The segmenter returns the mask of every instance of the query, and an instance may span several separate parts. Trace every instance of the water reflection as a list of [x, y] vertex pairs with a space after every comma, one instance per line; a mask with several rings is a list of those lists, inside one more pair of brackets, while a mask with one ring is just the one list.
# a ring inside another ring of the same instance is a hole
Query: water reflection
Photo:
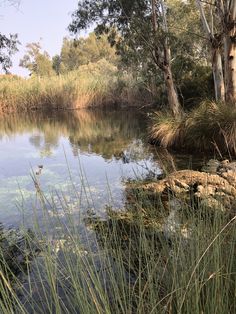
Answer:
[[[38, 112], [26, 115], [13, 115], [0, 118], [0, 219], [5, 222], [15, 223], [23, 214], [15, 209], [24, 207], [27, 212], [35, 206], [35, 186], [29, 172], [37, 173], [39, 164], [44, 166], [38, 177], [40, 188], [48, 195], [57, 189], [68, 195], [72, 189], [80, 192], [80, 198], [78, 207], [86, 206], [96, 211], [101, 210], [107, 204], [111, 204], [116, 207], [122, 206], [123, 200], [123, 178], [132, 178], [136, 176], [145, 176], [150, 169], [160, 174], [160, 170], [154, 162], [154, 155], [152, 149], [146, 142], [146, 122], [145, 115], [132, 110], [126, 111], [79, 111], [46, 113]], [[71, 202], [75, 202], [77, 195], [70, 196]]]
[[[110, 205], [117, 209], [123, 207], [124, 199], [124, 180], [129, 178], [144, 177], [148, 174], [154, 177], [159, 175], [163, 172], [167, 172], [188, 167], [195, 168], [200, 165], [188, 156], [172, 155], [165, 150], [157, 149], [147, 143], [147, 123], [146, 114], [136, 110], [102, 111], [63, 111], [47, 113], [39, 112], [21, 115], [12, 115], [5, 117], [0, 117], [0, 221], [13, 224], [18, 223], [24, 208], [24, 215], [32, 216], [32, 208], [38, 209], [37, 190], [30, 174], [36, 175], [39, 165], [43, 165], [43, 169], [37, 177], [38, 184], [48, 198], [57, 191], [63, 194], [62, 198], [68, 197], [68, 205], [78, 212], [85, 208], [97, 213], [103, 212], [106, 205]], [[60, 203], [57, 199], [56, 203]]]

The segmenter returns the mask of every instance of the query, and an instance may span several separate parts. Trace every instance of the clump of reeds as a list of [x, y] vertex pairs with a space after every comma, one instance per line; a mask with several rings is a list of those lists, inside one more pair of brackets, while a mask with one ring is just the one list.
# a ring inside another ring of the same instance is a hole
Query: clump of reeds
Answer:
[[183, 117], [175, 118], [170, 112], [166, 111], [163, 112], [161, 111], [157, 112], [155, 112], [153, 116], [152, 115], [153, 123], [153, 124], [151, 128], [151, 133], [152, 139], [165, 148], [174, 146], [175, 145], [181, 145], [183, 138]]
[[60, 76], [42, 77], [33, 77], [26, 79], [8, 76], [0, 78], [0, 112], [17, 112], [27, 111], [35, 109], [73, 109], [93, 107], [100, 107], [106, 105], [122, 104], [123, 103], [127, 104], [136, 103], [140, 97], [140, 92], [138, 86], [131, 86], [128, 75], [119, 73], [117, 67], [102, 59], [96, 63], [91, 63], [80, 67], [76, 70]]
[[168, 113], [155, 113], [153, 117], [153, 124], [151, 128], [151, 138], [155, 140], [163, 146], [167, 147], [192, 149], [193, 150], [212, 150], [216, 149], [220, 152], [227, 152], [235, 154], [236, 152], [236, 108], [234, 104], [229, 104], [217, 103], [210, 101], [205, 101], [191, 111], [187, 113], [180, 118], [176, 119]]

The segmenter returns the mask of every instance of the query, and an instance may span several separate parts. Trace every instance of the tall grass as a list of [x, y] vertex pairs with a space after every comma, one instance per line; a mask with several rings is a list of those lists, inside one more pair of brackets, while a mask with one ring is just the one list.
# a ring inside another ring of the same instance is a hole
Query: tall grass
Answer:
[[82, 66], [77, 70], [64, 75], [48, 77], [34, 77], [27, 79], [11, 77], [7, 78], [3, 76], [0, 79], [0, 112], [20, 112], [35, 109], [74, 109], [110, 105], [119, 103], [132, 104], [140, 103], [139, 99], [140, 95], [139, 86], [135, 86], [127, 75], [121, 75], [116, 67], [105, 60], [101, 60], [96, 63], [92, 63]]
[[64, 209], [64, 217], [58, 215], [53, 200], [46, 199], [41, 191], [37, 191], [43, 211], [43, 223], [35, 220], [34, 232], [38, 239], [38, 249], [41, 253], [34, 254], [35, 237], [30, 233], [26, 233], [27, 243], [32, 244], [31, 251], [35, 258], [33, 262], [27, 264], [26, 276], [23, 280], [13, 274], [6, 260], [2, 257], [3, 269], [0, 282], [0, 308], [2, 313], [149, 313], [236, 313], [236, 267], [235, 252], [236, 230], [235, 226], [236, 218], [218, 213], [209, 215], [207, 208], [201, 207], [197, 211], [184, 205], [180, 210], [172, 212], [172, 222], [169, 214], [158, 202], [154, 204], [139, 193], [135, 195], [133, 204], [127, 204], [126, 211], [116, 213], [109, 208], [107, 220], [97, 218], [75, 219], [65, 198], [60, 199]]
[[168, 113], [154, 113], [150, 134], [152, 139], [164, 147], [205, 151], [211, 151], [213, 150], [224, 153], [226, 152], [235, 155], [236, 153], [236, 108], [234, 104], [230, 104], [216, 103], [208, 101], [205, 101], [191, 111], [184, 114], [181, 118], [177, 120]]

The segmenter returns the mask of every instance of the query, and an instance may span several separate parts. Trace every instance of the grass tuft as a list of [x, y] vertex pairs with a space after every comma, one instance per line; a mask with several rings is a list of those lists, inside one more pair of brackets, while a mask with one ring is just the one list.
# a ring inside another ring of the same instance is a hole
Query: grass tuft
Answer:
[[224, 153], [236, 154], [236, 109], [235, 105], [231, 104], [216, 103], [211, 101], [205, 101], [188, 113], [184, 114], [178, 121], [168, 113], [154, 113], [153, 122], [150, 133], [152, 139], [157, 141], [161, 146], [185, 149], [207, 151], [217, 150]]

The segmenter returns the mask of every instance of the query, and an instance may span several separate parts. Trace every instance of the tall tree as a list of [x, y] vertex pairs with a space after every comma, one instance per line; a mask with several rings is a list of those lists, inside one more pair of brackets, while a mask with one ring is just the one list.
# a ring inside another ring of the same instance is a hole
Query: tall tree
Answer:
[[[117, 0], [111, 1], [101, 0], [97, 1], [93, 0], [84, 0], [78, 3], [78, 7], [73, 16], [73, 20], [69, 28], [72, 32], [77, 33], [82, 29], [86, 29], [92, 24], [96, 24], [96, 34], [108, 33], [110, 41], [115, 44], [120, 51], [124, 51], [131, 50], [140, 56], [143, 51], [147, 51], [154, 66], [161, 70], [163, 74], [168, 97], [169, 106], [176, 117], [180, 112], [180, 105], [173, 78], [171, 66], [170, 39], [170, 35], [167, 24], [168, 12], [166, 1], [162, 0]], [[139, 66], [144, 67], [146, 62], [143, 59]], [[117, 36], [118, 40], [115, 39], [115, 34], [114, 30], [117, 30], [119, 36]]]
[[102, 35], [98, 39], [95, 33], [90, 33], [88, 37], [84, 38], [81, 38], [77, 40], [73, 40], [68, 38], [64, 38], [60, 56], [61, 63], [60, 68], [61, 66], [61, 72], [66, 72], [78, 69], [79, 66], [87, 64], [90, 62], [97, 62], [102, 59], [106, 59], [109, 63], [117, 63], [118, 59], [115, 48], [110, 46], [106, 35]]
[[[2, 69], [5, 73], [9, 73], [9, 70], [12, 65], [12, 61], [11, 59], [12, 55], [18, 51], [17, 45], [21, 43], [18, 40], [18, 35], [16, 34], [9, 34], [9, 36], [3, 35], [5, 34], [0, 33], [0, 65]], [[19, 6], [20, 0], [7, 0], [6, 2], [10, 5], [17, 6], [15, 5]]]
[[46, 51], [42, 51], [41, 46], [39, 42], [35, 43], [30, 43], [26, 45], [27, 50], [26, 53], [20, 61], [19, 66], [24, 67], [29, 70], [31, 75], [42, 76], [50, 76], [54, 74], [56, 74], [55, 73], [52, 67], [52, 61], [49, 56], [49, 55]]
[[54, 57], [53, 55], [52, 62], [52, 67], [53, 69], [56, 73], [58, 75], [60, 74], [61, 66], [61, 57], [59, 55], [55, 55]]
[[[210, 3], [204, 3], [200, 0], [196, 0], [197, 5], [199, 9], [201, 20], [207, 37], [211, 52], [211, 59], [213, 75], [214, 80], [215, 96], [215, 100], [225, 101], [225, 86], [223, 70], [222, 53], [221, 54], [223, 40], [222, 35], [222, 31], [219, 26], [219, 18], [215, 11], [217, 9]], [[211, 21], [211, 24], [208, 22], [207, 15], [205, 11], [207, 7], [211, 9], [208, 11], [208, 15]]]
[[[231, 102], [236, 102], [236, 0], [212, 0], [206, 1], [200, 0], [196, 0], [200, 13], [202, 22], [210, 43], [211, 44], [213, 77], [214, 75], [216, 99], [219, 100]], [[207, 8], [210, 24], [208, 21], [206, 12]], [[224, 62], [224, 70], [222, 65]]]
[[225, 73], [226, 95], [226, 100], [232, 102], [236, 103], [236, 0], [225, 0], [223, 1], [217, 0], [217, 5], [223, 26], [224, 36], [224, 45], [225, 67]]
[[[151, 0], [152, 4], [152, 20], [154, 40], [153, 43], [154, 50], [153, 51], [153, 55], [156, 66], [163, 71], [165, 84], [166, 84], [166, 88], [167, 92], [168, 102], [172, 111], [175, 116], [178, 116], [180, 112], [180, 105], [177, 93], [174, 82], [173, 77], [171, 66], [171, 52], [169, 42], [168, 30], [166, 12], [167, 8], [163, 0], [160, 0], [159, 3], [155, 0]], [[161, 33], [161, 39], [159, 36]], [[161, 48], [159, 47], [161, 43]]]

